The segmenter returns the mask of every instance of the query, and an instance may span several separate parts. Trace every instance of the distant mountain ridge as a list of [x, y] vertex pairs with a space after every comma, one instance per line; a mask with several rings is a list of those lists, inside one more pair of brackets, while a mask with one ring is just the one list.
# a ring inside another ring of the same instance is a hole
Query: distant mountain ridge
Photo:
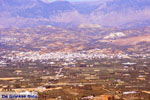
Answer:
[[[10, 13], [14, 16], [12, 17], [20, 16], [18, 17], [33, 18], [42, 17], [47, 18], [52, 15], [56, 14], [57, 15], [59, 13], [72, 10], [74, 9], [72, 5], [70, 5], [72, 4], [66, 1], [58, 1], [50, 3], [45, 3], [39, 0], [4, 0], [2, 6], [3, 4], [3, 9], [7, 11], [7, 10], [11, 12]], [[9, 9], [10, 7], [10, 11]]]
[[150, 4], [150, 1], [148, 0], [114, 0], [114, 1], [106, 3], [106, 5], [107, 7], [99, 10], [102, 10], [107, 13], [114, 11], [119, 12], [125, 13], [131, 10], [137, 11], [140, 10], [144, 10], [145, 8], [149, 8]]
[[44, 3], [40, 3], [40, 4], [33, 6], [35, 7], [24, 9], [26, 10], [19, 10], [16, 14], [22, 17], [27, 17], [31, 18], [29, 17], [34, 18], [41, 17], [48, 18], [52, 16], [54, 16], [62, 13], [65, 12], [74, 10], [74, 9], [70, 3], [65, 1], [66, 2], [62, 1], [58, 1], [48, 4]]
[[[56, 23], [64, 23], [64, 25], [72, 23], [70, 24], [77, 24], [98, 24], [106, 26], [111, 26], [116, 25], [114, 26], [123, 25], [132, 22], [143, 22], [143, 23], [148, 20], [150, 20], [150, 1], [148, 0], [113, 0], [105, 2], [101, 2], [99, 1], [92, 3], [83, 2], [79, 3], [74, 3], [63, 0], [64, 1], [59, 1], [59, 0], [52, 2], [48, 3], [44, 2], [41, 0], [1, 0], [0, 3], [0, 20], [2, 20], [5, 22], [0, 22], [0, 26], [4, 26], [9, 27], [13, 25], [16, 26], [27, 26], [26, 24], [26, 20], [31, 22], [31, 26], [36, 25], [46, 25]], [[9, 18], [11, 20], [6, 20]]]

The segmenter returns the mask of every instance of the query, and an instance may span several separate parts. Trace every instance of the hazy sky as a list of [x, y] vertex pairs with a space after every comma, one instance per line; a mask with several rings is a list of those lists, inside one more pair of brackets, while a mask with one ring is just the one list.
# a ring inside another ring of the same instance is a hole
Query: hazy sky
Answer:
[[[65, 1], [75, 2], [88, 1], [98, 1], [96, 0], [67, 0]], [[60, 1], [58, 0], [42, 0], [45, 1]], [[59, 0], [62, 1], [64, 0]]]
[[[76, 2], [89, 1], [101, 1], [102, 2], [111, 1], [113, 0], [67, 0], [65, 1]], [[47, 1], [60, 1], [58, 0], [44, 0]], [[64, 0], [59, 0], [62, 1]]]
[[67, 0], [70, 1], [95, 1], [93, 0]]
[[80, 1], [113, 1], [111, 0], [66, 0], [69, 1], [73, 1], [71, 2]]

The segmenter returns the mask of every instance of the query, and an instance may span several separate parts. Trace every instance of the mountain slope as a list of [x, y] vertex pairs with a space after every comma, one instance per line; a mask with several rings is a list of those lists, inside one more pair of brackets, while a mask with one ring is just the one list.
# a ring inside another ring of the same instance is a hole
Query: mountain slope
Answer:
[[[149, 22], [150, 18], [150, 1], [148, 0], [109, 0], [104, 2], [100, 1], [93, 2], [91, 1], [90, 3], [86, 2], [82, 2], [74, 3], [66, 1], [64, 1], [44, 2], [41, 0], [1, 0], [0, 3], [0, 20], [3, 20], [3, 22], [0, 22], [0, 26], [22, 26], [28, 26], [41, 25], [45, 25], [58, 23], [54, 25], [62, 25], [62, 26], [66, 25], [70, 25], [91, 24], [99, 24], [103, 26], [117, 26], [124, 25], [131, 26], [126, 24], [132, 23], [131, 24], [141, 23], [144, 25], [145, 22]], [[26, 22], [30, 22], [30, 25]], [[139, 26], [137, 25], [131, 25], [134, 26]], [[11, 23], [13, 24], [8, 24]]]
[[92, 16], [92, 19], [90, 19], [96, 23], [99, 22], [104, 24], [105, 25], [109, 25], [109, 26], [113, 25], [117, 26], [128, 23], [133, 22], [139, 22], [137, 21], [141, 22], [142, 20], [142, 22], [146, 20], [150, 20], [150, 1], [148, 0], [112, 0], [114, 1], [107, 2], [102, 6], [101, 6], [97, 9], [94, 11], [93, 12], [91, 16]]
[[42, 3], [42, 2], [34, 6], [34, 7], [23, 10], [21, 10], [17, 11], [16, 15], [18, 15], [22, 17], [33, 18], [41, 17], [48, 18], [55, 15], [55, 16], [64, 12], [68, 11], [72, 11], [74, 9], [70, 3], [65, 1], [56, 1], [58, 2], [49, 3], [51, 4]]
[[50, 3], [46, 3], [39, 0], [3, 0], [5, 1], [1, 1], [3, 6], [4, 7], [0, 7], [6, 10], [4, 11], [9, 11], [13, 17], [17, 17], [17, 16], [21, 17], [30, 18], [36, 18], [41, 17], [48, 18], [52, 16], [52, 15], [56, 15], [64, 12], [73, 10], [74, 9], [72, 4], [66, 1], [58, 1]]

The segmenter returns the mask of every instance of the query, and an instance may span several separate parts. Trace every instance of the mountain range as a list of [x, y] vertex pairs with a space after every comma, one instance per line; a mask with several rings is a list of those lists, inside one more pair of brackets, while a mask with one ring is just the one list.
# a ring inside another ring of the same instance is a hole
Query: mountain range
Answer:
[[86, 2], [71, 2], [63, 0], [59, 0], [51, 2], [47, 2], [40, 0], [1, 0], [0, 3], [0, 27], [20, 27], [35, 26], [46, 25], [67, 26], [74, 26], [84, 24], [97, 24], [103, 26], [128, 26], [129, 22], [130, 23], [134, 24], [132, 26], [136, 24], [136, 26], [141, 25], [149, 25], [150, 23], [150, 1], [148, 0], [107, 0], [102, 2], [101, 0]]

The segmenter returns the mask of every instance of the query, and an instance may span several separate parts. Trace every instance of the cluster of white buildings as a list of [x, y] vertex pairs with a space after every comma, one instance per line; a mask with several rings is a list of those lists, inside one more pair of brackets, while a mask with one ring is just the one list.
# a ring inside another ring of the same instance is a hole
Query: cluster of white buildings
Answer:
[[69, 53], [63, 52], [56, 52], [48, 53], [32, 52], [13, 52], [9, 54], [2, 57], [8, 59], [12, 61], [29, 61], [44, 60], [49, 60], [51, 59], [56, 61], [63, 60], [67, 61], [78, 60], [95, 59], [108, 58], [112, 59], [115, 58], [121, 59], [122, 58], [131, 58], [126, 54], [108, 54], [96, 53], [80, 52]]

